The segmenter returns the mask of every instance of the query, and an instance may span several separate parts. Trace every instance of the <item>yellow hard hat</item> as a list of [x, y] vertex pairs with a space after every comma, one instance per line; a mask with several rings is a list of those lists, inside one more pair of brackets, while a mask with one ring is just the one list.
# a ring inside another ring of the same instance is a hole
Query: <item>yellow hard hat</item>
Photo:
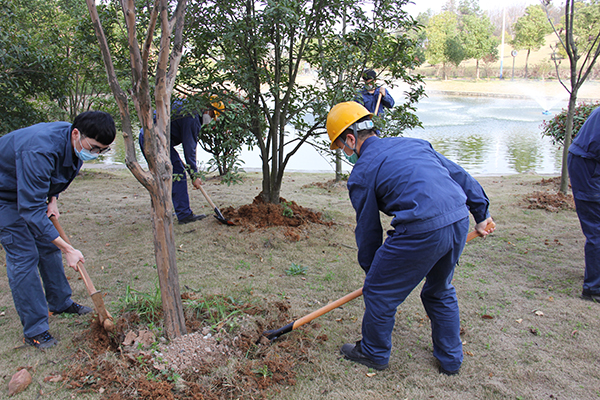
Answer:
[[330, 149], [333, 150], [339, 148], [335, 143], [336, 139], [340, 136], [340, 134], [357, 121], [366, 116], [374, 116], [364, 106], [354, 101], [350, 101], [337, 104], [329, 111], [326, 123], [326, 128], [331, 142]]

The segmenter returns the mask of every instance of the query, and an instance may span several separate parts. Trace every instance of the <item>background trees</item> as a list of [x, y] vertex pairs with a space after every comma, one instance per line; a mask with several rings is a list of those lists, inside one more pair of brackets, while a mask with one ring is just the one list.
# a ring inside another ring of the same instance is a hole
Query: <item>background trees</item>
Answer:
[[[0, 134], [38, 122], [56, 119], [70, 121], [79, 113], [94, 108], [112, 112], [116, 110], [114, 103], [106, 94], [109, 90], [103, 74], [104, 70], [85, 6], [82, 2], [73, 0], [55, 0], [51, 1], [31, 0], [0, 0], [0, 50], [0, 63], [4, 66], [0, 71]], [[107, 25], [111, 25], [113, 21], [107, 20]]]
[[514, 37], [510, 44], [517, 50], [527, 50], [527, 54], [525, 66], [525, 79], [528, 75], [528, 64], [529, 56], [532, 50], [539, 50], [545, 43], [545, 36], [553, 31], [552, 30], [545, 13], [540, 5], [533, 5], [526, 8], [525, 14], [516, 21], [513, 27]]
[[[191, 20], [186, 31], [189, 46], [182, 69], [182, 82], [202, 93], [216, 94], [223, 102], [243, 105], [241, 109], [248, 113], [246, 128], [254, 137], [261, 153], [263, 178], [260, 196], [266, 202], [278, 203], [283, 175], [289, 159], [306, 143], [319, 144], [327, 113], [334, 103], [355, 99], [364, 68], [375, 68], [386, 82], [401, 81], [408, 83], [407, 98], [389, 116], [389, 131], [395, 132], [419, 123], [411, 112], [421, 93], [419, 76], [410, 76], [409, 70], [418, 62], [414, 56], [415, 41], [408, 35], [417, 28], [417, 23], [401, 9], [408, 0], [385, 0], [375, 2], [374, 10], [367, 10], [364, 2], [291, 0], [266, 3], [250, 0], [239, 3], [220, 0], [193, 2], [190, 7]], [[306, 67], [313, 75], [313, 80], [301, 83], [298, 76]], [[335, 25], [344, 20], [346, 29], [345, 34]]]

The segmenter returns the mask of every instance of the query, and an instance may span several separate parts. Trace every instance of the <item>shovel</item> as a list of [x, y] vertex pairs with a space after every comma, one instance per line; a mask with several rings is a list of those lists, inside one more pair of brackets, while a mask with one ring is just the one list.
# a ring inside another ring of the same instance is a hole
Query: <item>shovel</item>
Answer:
[[[106, 309], [103, 299], [102, 293], [95, 289], [94, 285], [85, 268], [82, 262], [78, 262], [77, 266], [86, 287], [93, 301], [95, 310], [98, 315], [100, 323], [106, 331], [114, 331], [114, 319]], [[53, 214], [50, 218], [55, 227], [59, 233], [60, 237], [65, 241], [70, 244], [70, 240], [54, 215]]]
[[214, 217], [220, 222], [226, 225], [230, 225], [231, 226], [235, 225], [232, 221], [228, 220], [224, 217], [219, 209], [212, 201], [202, 186], [199, 186], [199, 190], [201, 191], [203, 195], [206, 199], [213, 209], [215, 213]]
[[[272, 341], [285, 334], [290, 332], [324, 314], [362, 295], [364, 290], [360, 288], [325, 306], [291, 323], [281, 328], [263, 332], [263, 335]], [[473, 231], [468, 234], [466, 241], [467, 242], [480, 235], [477, 231]], [[486, 231], [495, 227], [495, 222], [490, 222], [485, 229]]]

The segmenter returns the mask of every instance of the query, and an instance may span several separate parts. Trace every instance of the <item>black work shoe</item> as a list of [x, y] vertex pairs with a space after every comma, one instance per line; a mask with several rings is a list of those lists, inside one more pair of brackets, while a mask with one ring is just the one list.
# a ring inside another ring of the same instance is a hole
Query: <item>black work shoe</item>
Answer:
[[28, 345], [33, 346], [39, 349], [46, 349], [50, 348], [54, 346], [58, 343], [57, 340], [52, 337], [48, 330], [38, 335], [31, 337], [24, 337], [23, 342]]
[[448, 375], [449, 376], [456, 375], [459, 373], [460, 369], [460, 366], [458, 369], [451, 371], [445, 369], [441, 366], [440, 365], [438, 370], [440, 374]]
[[348, 343], [345, 344], [341, 347], [340, 352], [344, 357], [344, 358], [361, 364], [373, 369], [379, 370], [383, 370], [388, 367], [388, 363], [384, 364], [380, 364], [376, 363], [367, 356], [362, 353], [361, 348], [361, 342], [362, 341], [358, 340], [355, 345]]
[[185, 218], [178, 221], [179, 224], [185, 224], [201, 220], [207, 217], [206, 216], [205, 214], [194, 215], [196, 214], [191, 214], [191, 215]]
[[73, 314], [82, 315], [87, 314], [93, 311], [92, 308], [78, 304], [78, 303], [73, 302], [68, 308], [60, 312], [56, 312], [53, 314], [64, 314], [62, 313]]
[[581, 297], [583, 300], [590, 301], [600, 303], [600, 293], [594, 293], [588, 290], [583, 289]]

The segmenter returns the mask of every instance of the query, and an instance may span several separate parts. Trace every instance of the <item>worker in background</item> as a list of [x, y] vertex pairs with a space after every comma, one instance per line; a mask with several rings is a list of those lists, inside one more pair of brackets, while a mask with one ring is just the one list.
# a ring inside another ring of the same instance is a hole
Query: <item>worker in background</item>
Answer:
[[[368, 111], [378, 116], [383, 116], [386, 108], [391, 109], [395, 104], [394, 100], [388, 91], [382, 86], [378, 87], [376, 82], [377, 76], [375, 72], [371, 69], [364, 71], [362, 78], [364, 82], [364, 86], [360, 93], [360, 97], [358, 100]], [[377, 104], [379, 104], [378, 110], [376, 111]]]
[[[196, 114], [190, 114], [183, 111], [184, 100], [178, 99], [173, 102], [171, 111], [170, 134], [171, 138], [170, 143], [170, 157], [173, 168], [172, 196], [172, 200], [176, 215], [179, 224], [186, 224], [204, 219], [206, 214], [194, 214], [191, 209], [189, 199], [186, 175], [186, 169], [189, 174], [193, 185], [197, 189], [203, 184], [201, 179], [198, 175], [196, 156], [196, 151], [198, 143], [198, 135], [201, 125], [200, 115]], [[139, 141], [144, 157], [146, 157], [144, 150], [144, 132], [140, 129]], [[184, 164], [176, 148], [177, 145], [182, 145], [186, 164]]]
[[[475, 217], [475, 230], [484, 236], [492, 232], [484, 230], [491, 219], [489, 211], [489, 201], [481, 185], [462, 168], [435, 151], [429, 142], [420, 139], [400, 137], [380, 138], [376, 135], [371, 113], [361, 105], [353, 101], [338, 104], [329, 111], [326, 124], [332, 150], [340, 148], [354, 165], [347, 183], [350, 199], [356, 213], [355, 237], [358, 247], [358, 262], [366, 273], [363, 289], [365, 308], [362, 324], [362, 339], [353, 344], [344, 344], [340, 350], [345, 358], [377, 370], [388, 368], [392, 344], [391, 340], [397, 308], [420, 282], [425, 278], [421, 299], [431, 323], [434, 355], [439, 362], [439, 372], [448, 375], [458, 374], [463, 360], [458, 302], [455, 289], [451, 283], [455, 266], [465, 245], [469, 226], [469, 212]], [[380, 219], [380, 211], [393, 218], [386, 238], [382, 244], [383, 230]]]

